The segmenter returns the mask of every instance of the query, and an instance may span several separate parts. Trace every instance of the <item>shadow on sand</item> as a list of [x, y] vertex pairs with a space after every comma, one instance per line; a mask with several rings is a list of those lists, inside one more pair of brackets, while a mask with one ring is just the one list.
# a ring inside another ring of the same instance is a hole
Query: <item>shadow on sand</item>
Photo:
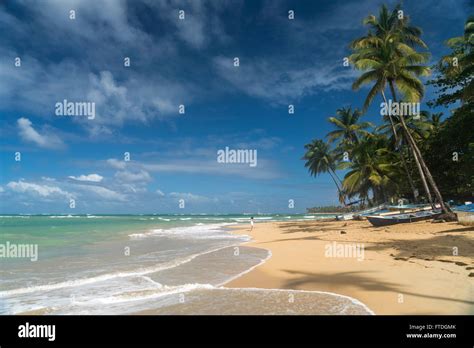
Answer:
[[308, 272], [302, 272], [287, 270], [282, 271], [298, 276], [298, 277], [289, 281], [284, 284], [285, 288], [295, 289], [302, 288], [308, 288], [308, 286], [313, 286], [317, 287], [318, 285], [327, 284], [343, 286], [354, 286], [365, 291], [385, 291], [399, 293], [423, 298], [462, 303], [472, 305], [474, 305], [474, 301], [468, 301], [447, 297], [404, 291], [400, 284], [380, 281], [380, 280], [369, 275], [370, 272], [361, 271], [355, 272], [344, 272], [333, 274], [312, 273]]

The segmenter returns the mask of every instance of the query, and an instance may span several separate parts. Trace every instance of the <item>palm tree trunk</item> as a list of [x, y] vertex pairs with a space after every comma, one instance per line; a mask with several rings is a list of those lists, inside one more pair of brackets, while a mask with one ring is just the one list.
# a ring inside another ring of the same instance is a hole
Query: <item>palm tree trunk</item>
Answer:
[[342, 192], [342, 190], [339, 185], [336, 179], [337, 178], [339, 180], [335, 172], [330, 169], [329, 168], [328, 172], [333, 180], [336, 186], [339, 193], [339, 198], [343, 198], [343, 204], [346, 205], [345, 201], [345, 197]]
[[[413, 151], [416, 155], [416, 160], [418, 160], [423, 172], [427, 175], [421, 179], [426, 181], [427, 178], [431, 186], [440, 205], [443, 212], [447, 214], [452, 212], [445, 204], [442, 196], [428, 168], [416, 143], [412, 136], [407, 127], [404, 119], [404, 115], [399, 115], [401, 124], [409, 144]], [[395, 102], [396, 100], [396, 95], [394, 86], [394, 82], [390, 79], [389, 84], [390, 88]]]
[[376, 200], [376, 204], [385, 203], [389, 202], [387, 197], [386, 192], [383, 185], [382, 186], [381, 184], [380, 189], [376, 190], [378, 191], [378, 199]]
[[[400, 151], [400, 156], [402, 164], [403, 167], [407, 176], [411, 190], [412, 190], [414, 201], [416, 204], [418, 201], [418, 197], [416, 187], [414, 183], [413, 179], [408, 169], [408, 168], [404, 155], [402, 151]], [[403, 150], [403, 139], [401, 143]]]
[[[426, 179], [425, 174], [422, 167], [419, 159], [416, 152], [413, 147], [409, 140], [407, 140], [410, 149], [413, 156], [420, 175], [421, 180], [429, 202], [432, 207], [435, 207], [432, 199], [431, 192]], [[399, 115], [400, 121], [406, 138], [408, 139], [408, 136], [409, 132], [404, 121], [403, 116]], [[397, 102], [397, 98], [395, 90], [392, 81], [389, 81], [389, 85], [392, 95], [394, 102]], [[403, 119], [403, 124], [402, 122]]]
[[[414, 202], [417, 203], [418, 199], [416, 188], [412, 177], [408, 169], [408, 167], [402, 151], [400, 151], [400, 158], [402, 163], [402, 167], [403, 167], [408, 179], [411, 190], [412, 190]], [[398, 137], [394, 122], [389, 112], [389, 118], [391, 125], [392, 130], [396, 145], [398, 142]], [[384, 92], [382, 89], [381, 93], [384, 101], [388, 107], [388, 103]], [[403, 141], [401, 144], [401, 148], [403, 148]], [[430, 193], [428, 196], [431, 197]]]
[[342, 185], [342, 180], [340, 179], [335, 171], [332, 171], [334, 175], [337, 179], [340, 185]]
[[[429, 202], [432, 207], [434, 208], [434, 204], [430, 189], [428, 185], [427, 178], [426, 180], [425, 174], [421, 165], [419, 157], [418, 157], [416, 152], [410, 142], [407, 143], [409, 143], [409, 147], [411, 151], [412, 155], [414, 159], [419, 172], [422, 183]], [[408, 137], [406, 134], [407, 130], [406, 132], [404, 128], [404, 133], [406, 137]]]
[[[395, 126], [394, 122], [390, 114], [390, 112], [388, 116], [391, 124], [391, 126], [395, 141], [395, 144], [398, 143], [398, 137]], [[388, 103], [384, 92], [382, 89], [381, 93], [386, 106], [388, 107]]]

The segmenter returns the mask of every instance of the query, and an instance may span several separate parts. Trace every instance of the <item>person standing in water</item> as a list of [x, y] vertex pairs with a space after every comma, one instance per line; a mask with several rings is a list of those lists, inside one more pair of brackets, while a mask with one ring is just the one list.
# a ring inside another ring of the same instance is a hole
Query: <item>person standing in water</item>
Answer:
[[253, 215], [250, 219], [251, 229], [250, 231], [252, 231], [254, 226], [254, 220]]

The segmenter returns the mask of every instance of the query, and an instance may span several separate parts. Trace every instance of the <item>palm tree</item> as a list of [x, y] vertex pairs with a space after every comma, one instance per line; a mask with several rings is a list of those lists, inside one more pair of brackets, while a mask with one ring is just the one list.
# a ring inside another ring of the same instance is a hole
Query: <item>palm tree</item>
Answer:
[[[362, 22], [370, 27], [367, 35], [355, 40], [351, 44], [351, 48], [357, 52], [350, 56], [357, 68], [362, 70], [373, 69], [361, 75], [353, 84], [353, 89], [357, 89], [364, 84], [374, 81], [375, 82], [366, 99], [364, 105], [364, 112], [377, 94], [381, 94], [384, 101], [387, 105], [387, 99], [385, 95], [385, 90], [387, 83], [387, 78], [384, 71], [388, 69], [393, 55], [392, 49], [395, 48], [399, 55], [403, 55], [407, 51], [415, 58], [421, 58], [415, 56], [415, 52], [411, 49], [409, 45], [401, 45], [393, 46], [394, 38], [394, 31], [408, 43], [414, 46], [420, 46], [426, 49], [426, 45], [420, 38], [421, 33], [420, 29], [410, 26], [405, 18], [401, 20], [398, 17], [398, 12], [401, 8], [399, 5], [390, 13], [385, 5], [382, 5], [378, 19], [375, 15], [370, 15]], [[417, 201], [417, 191], [405, 160], [405, 159], [402, 151], [400, 154], [401, 163], [404, 169], [412, 191], [414, 200]], [[403, 139], [399, 139], [395, 122], [392, 116], [388, 115], [387, 117], [390, 123], [396, 148], [403, 149]], [[420, 166], [419, 170], [430, 204], [432, 200], [429, 189]], [[380, 62], [385, 62], [389, 64], [380, 64]], [[413, 153], [413, 157], [417, 156]]]
[[438, 133], [442, 125], [442, 120], [443, 112], [436, 113], [432, 113], [428, 111], [422, 111], [420, 116], [420, 120], [415, 125], [418, 129], [417, 135], [422, 137], [426, 139], [429, 137], [434, 136]]
[[[370, 90], [364, 103], [364, 110], [366, 110], [377, 94], [381, 94], [385, 103], [389, 104], [385, 95], [385, 89], [391, 72], [397, 71], [396, 62], [398, 61], [393, 59], [393, 38], [388, 38], [382, 39], [375, 37], [371, 37], [370, 41], [356, 41], [353, 45], [354, 52], [350, 58], [358, 70], [367, 70], [354, 82], [352, 87], [356, 90], [365, 84], [374, 82], [373, 86]], [[413, 194], [414, 200], [418, 199], [415, 186], [402, 153], [400, 155], [402, 165], [409, 181]], [[394, 120], [394, 116], [388, 115], [394, 139], [395, 147], [402, 147], [401, 139], [399, 139], [396, 124]], [[420, 165], [419, 170], [422, 181], [429, 200], [431, 202], [431, 194], [422, 170]], [[412, 59], [421, 59], [421, 56], [416, 56]], [[414, 157], [416, 158], [416, 154], [412, 151]], [[416, 55], [411, 51], [412, 56]], [[367, 46], [370, 42], [372, 46]]]
[[[357, 69], [366, 71], [353, 83], [353, 88], [357, 89], [365, 84], [374, 82], [364, 104], [365, 109], [369, 106], [375, 96], [380, 93], [386, 103], [385, 90], [388, 84], [394, 102], [398, 101], [397, 90], [402, 94], [404, 100], [410, 102], [419, 102], [423, 95], [424, 91], [423, 85], [417, 77], [430, 75], [430, 69], [422, 64], [427, 61], [429, 54], [424, 52], [417, 52], [413, 47], [418, 46], [427, 47], [419, 37], [422, 31], [417, 28], [409, 26], [409, 18], [405, 16], [402, 20], [398, 18], [398, 6], [390, 14], [385, 6], [383, 6], [377, 19], [373, 14], [365, 20], [365, 24], [369, 25], [369, 31], [368, 35], [353, 42], [351, 46], [354, 52], [351, 56], [351, 60]], [[441, 194], [426, 164], [418, 147], [405, 122], [405, 115], [400, 115], [399, 119], [404, 137], [410, 148], [419, 172], [424, 188], [431, 203], [431, 194], [428, 182], [433, 190], [444, 213], [451, 211], [445, 205]], [[394, 136], [397, 138], [393, 120], [391, 120]]]
[[386, 137], [381, 135], [367, 134], [360, 139], [359, 143], [353, 146], [353, 156], [350, 163], [344, 162], [339, 165], [339, 169], [349, 169], [344, 178], [343, 183], [343, 189], [349, 197], [358, 196], [364, 200], [368, 200], [369, 193], [372, 192], [375, 203], [388, 202], [389, 195], [397, 191], [397, 180], [400, 176], [400, 172], [396, 154], [389, 149], [390, 146]]
[[382, 4], [378, 18], [374, 15], [369, 15], [364, 19], [363, 24], [369, 26], [370, 30], [367, 36], [358, 39], [353, 42], [355, 44], [370, 45], [371, 39], [376, 38], [385, 37], [391, 35], [395, 30], [400, 37], [401, 35], [402, 41], [413, 47], [418, 46], [424, 48], [428, 48], [425, 42], [420, 38], [422, 33], [418, 27], [412, 26], [409, 23], [409, 17], [404, 16], [400, 19], [399, 13], [402, 9], [400, 4], [397, 4], [391, 13], [386, 6]]
[[329, 145], [322, 140], [318, 139], [314, 139], [311, 143], [305, 145], [306, 152], [304, 156], [303, 155], [303, 160], [306, 160], [305, 166], [309, 171], [312, 176], [317, 176], [323, 173], [329, 173], [335, 184], [337, 188], [339, 195], [339, 200], [345, 204], [345, 196], [343, 191], [340, 185], [340, 181], [335, 172], [336, 168], [336, 161], [335, 154], [331, 150]]
[[[419, 169], [420, 175], [426, 188], [426, 178], [430, 184], [441, 207], [442, 211], [446, 214], [451, 213], [451, 211], [445, 204], [442, 196], [432, 176], [430, 171], [425, 162], [418, 146], [406, 124], [404, 115], [400, 115], [400, 120], [403, 130], [405, 136], [407, 140], [409, 145], [414, 153], [415, 161]], [[394, 101], [397, 102], [397, 97], [396, 93], [395, 88], [398, 87], [399, 91], [404, 91], [404, 86], [401, 87], [396, 84], [397, 79], [389, 79], [389, 85]], [[427, 192], [430, 197], [429, 188]], [[411, 93], [412, 91], [407, 92]]]
[[[370, 70], [363, 74], [354, 82], [353, 87], [356, 89], [368, 82], [376, 81], [366, 98], [364, 105], [364, 111], [366, 110], [376, 95], [380, 93], [386, 104], [385, 90], [389, 76], [384, 73], [389, 72], [397, 73], [397, 63], [394, 59], [403, 58], [412, 65], [405, 64], [404, 69], [408, 72], [412, 72], [418, 75], [428, 75], [430, 71], [429, 68], [417, 65], [417, 64], [426, 62], [430, 54], [416, 52], [413, 48], [414, 46], [427, 47], [421, 38], [421, 29], [409, 25], [409, 17], [399, 19], [398, 12], [402, 8], [398, 4], [391, 13], [384, 4], [382, 5], [378, 19], [375, 15], [370, 15], [364, 19], [363, 24], [370, 27], [367, 35], [353, 41], [349, 47], [356, 52], [350, 56], [350, 60], [353, 61], [357, 69], [364, 70]], [[409, 78], [408, 85], [414, 83], [423, 88], [421, 84]], [[407, 74], [403, 74], [405, 78]]]
[[442, 124], [441, 117], [442, 119], [443, 113], [441, 112], [439, 113], [430, 113], [428, 118], [430, 123], [431, 123], [431, 127], [432, 131], [436, 132], [439, 131], [440, 128]]
[[[405, 116], [405, 121], [409, 130], [416, 141], [418, 142], [427, 138], [436, 131], [438, 130], [441, 125], [441, 119], [442, 113], [433, 113], [433, 114], [428, 111], [421, 111], [419, 115], [413, 115]], [[398, 116], [393, 116], [396, 131], [399, 133], [403, 131], [400, 121]], [[383, 124], [376, 128], [386, 134], [389, 127], [387, 124]]]
[[337, 129], [327, 134], [329, 142], [338, 141], [340, 146], [343, 147], [358, 143], [359, 137], [368, 134], [367, 128], [374, 127], [370, 122], [363, 122], [359, 123], [359, 120], [362, 115], [361, 111], [357, 109], [352, 110], [351, 107], [344, 107], [336, 110], [336, 116], [328, 119]]

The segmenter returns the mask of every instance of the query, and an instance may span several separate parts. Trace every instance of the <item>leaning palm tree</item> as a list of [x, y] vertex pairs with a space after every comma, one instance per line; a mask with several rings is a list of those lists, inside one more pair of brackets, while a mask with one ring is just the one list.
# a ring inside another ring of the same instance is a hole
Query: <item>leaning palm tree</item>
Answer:
[[[363, 85], [373, 82], [373, 86], [370, 90], [364, 103], [364, 111], [368, 108], [377, 94], [381, 94], [386, 106], [388, 103], [385, 92], [388, 82], [388, 78], [391, 72], [397, 71], [396, 60], [393, 59], [394, 51], [393, 39], [390, 37], [384, 39], [372, 36], [370, 41], [356, 41], [353, 45], [354, 52], [350, 58], [356, 68], [365, 71], [353, 84], [353, 89], [357, 90]], [[396, 121], [391, 114], [387, 115], [390, 122], [391, 128], [393, 134], [395, 147], [403, 148], [403, 139], [399, 138]], [[413, 194], [414, 199], [417, 199], [416, 189], [402, 152], [400, 154], [401, 163], [404, 169], [410, 184]], [[422, 182], [429, 201], [432, 201], [429, 188], [420, 165], [419, 166], [419, 171]], [[417, 56], [415, 52], [410, 52], [413, 59], [423, 60], [423, 55]], [[416, 159], [416, 153], [412, 150], [412, 154]], [[406, 50], [411, 50], [411, 48], [402, 48]]]
[[[353, 85], [353, 89], [358, 89], [362, 85], [371, 81], [376, 81], [369, 93], [364, 104], [364, 112], [377, 94], [381, 94], [384, 101], [387, 105], [387, 99], [385, 93], [385, 89], [387, 84], [387, 80], [381, 65], [373, 66], [374, 59], [368, 59], [375, 53], [377, 53], [379, 61], [389, 61], [392, 56], [391, 47], [387, 47], [387, 42], [390, 43], [394, 42], [393, 34], [394, 30], [401, 39], [408, 44], [402, 45], [397, 45], [396, 49], [398, 54], [403, 55], [404, 50], [410, 49], [410, 46], [418, 46], [426, 48], [426, 45], [420, 37], [422, 31], [416, 27], [410, 26], [406, 17], [401, 19], [398, 17], [401, 6], [397, 5], [391, 13], [387, 7], [383, 4], [378, 17], [370, 15], [362, 22], [369, 27], [369, 31], [367, 35], [355, 40], [351, 44], [351, 48], [358, 53], [351, 56], [352, 61], [357, 61], [357, 69], [366, 70], [371, 67], [376, 68], [363, 74]], [[396, 148], [403, 149], [404, 143], [403, 139], [399, 139], [396, 124], [391, 114], [384, 116], [390, 123], [394, 141]], [[402, 151], [401, 150], [400, 155], [401, 162], [413, 193], [414, 200], [417, 201], [418, 194]], [[430, 192], [423, 172], [419, 169], [421, 178], [430, 203], [432, 201]], [[385, 37], [385, 41], [380, 39]], [[417, 156], [413, 153], [413, 157]]]
[[329, 145], [322, 140], [316, 139], [310, 143], [305, 145], [306, 152], [302, 159], [306, 161], [305, 166], [313, 176], [317, 176], [323, 173], [329, 173], [337, 188], [339, 195], [339, 200], [345, 204], [345, 196], [340, 184], [340, 180], [335, 172], [336, 168], [336, 156], [331, 150]]
[[[423, 42], [419, 37], [420, 30], [410, 26], [408, 17], [399, 20], [397, 8], [389, 14], [386, 8], [382, 7], [378, 20], [373, 16], [369, 16], [365, 22], [369, 27], [369, 35], [357, 40], [352, 43], [353, 53], [350, 58], [357, 69], [366, 71], [353, 83], [353, 89], [359, 89], [363, 84], [374, 83], [364, 103], [365, 109], [369, 106], [375, 96], [380, 93], [386, 103], [385, 90], [388, 85], [394, 102], [402, 101], [397, 97], [397, 91], [402, 95], [404, 101], [413, 102], [419, 102], [424, 94], [424, 88], [418, 76], [426, 76], [430, 74], [430, 69], [422, 64], [426, 62], [429, 56], [426, 52], [417, 52], [414, 46], [425, 46]], [[421, 178], [424, 188], [431, 203], [431, 193], [428, 184], [432, 187], [444, 213], [450, 212], [449, 208], [445, 205], [441, 194], [405, 121], [405, 115], [398, 115], [404, 137], [411, 150]], [[397, 137], [395, 128], [393, 136]]]
[[[426, 75], [430, 72], [427, 67], [416, 65], [427, 60], [426, 55], [417, 53], [411, 48], [407, 46], [402, 48], [406, 54], [397, 49], [397, 43], [395, 34], [390, 37], [382, 38], [374, 38], [370, 47], [355, 49], [355, 53], [351, 55], [351, 59], [357, 69], [366, 70], [353, 84], [353, 89], [359, 89], [363, 84], [373, 83], [373, 86], [369, 92], [364, 104], [364, 108], [368, 107], [379, 92], [382, 96], [386, 104], [388, 102], [384, 92], [385, 88], [389, 87], [392, 94], [392, 99], [397, 103], [397, 98], [395, 94], [394, 81], [397, 80], [397, 85], [404, 90], [406, 96], [406, 100], [413, 101], [422, 94], [423, 88], [421, 82], [417, 79], [417, 75]], [[405, 132], [405, 128], [402, 123], [405, 117], [403, 114], [399, 119], [404, 137], [410, 148], [419, 172], [423, 186], [429, 201], [432, 203], [431, 193], [425, 173], [419, 157], [422, 156], [414, 148], [413, 143]], [[390, 121], [395, 140], [399, 140], [396, 123], [392, 116]], [[405, 170], [408, 176], [408, 169]]]
[[331, 117], [327, 120], [336, 127], [336, 130], [329, 132], [327, 135], [329, 142], [337, 141], [342, 148], [358, 143], [360, 136], [368, 134], [367, 129], [374, 126], [369, 122], [359, 122], [360, 117], [362, 116], [362, 112], [357, 109], [352, 110], [351, 107], [344, 107], [336, 110], [336, 116]]
[[[439, 128], [441, 124], [441, 120], [440, 120], [442, 113], [431, 113], [427, 111], [421, 111], [419, 115], [413, 115], [405, 116], [405, 122], [414, 139], [418, 142], [422, 140], [426, 139]], [[398, 134], [399, 133], [403, 132], [402, 126], [398, 116], [394, 116], [395, 128]], [[375, 129], [389, 136], [390, 130], [388, 129], [389, 125], [385, 123]], [[386, 118], [384, 115], [384, 119]]]
[[[388, 78], [388, 82], [392, 95], [392, 97], [395, 102], [398, 100], [396, 90], [402, 93], [407, 100], [419, 102], [423, 95], [423, 86], [415, 75], [422, 75], [415, 69], [406, 70], [400, 69], [399, 75]], [[427, 180], [434, 192], [443, 212], [447, 214], [451, 212], [449, 208], [445, 204], [440, 191], [429, 169], [424, 160], [420, 150], [416, 142], [405, 121], [405, 115], [400, 115], [399, 119], [406, 139], [414, 154], [415, 161], [420, 169], [419, 170], [422, 180]], [[402, 65], [409, 62], [402, 58], [401, 61], [401, 67]]]

